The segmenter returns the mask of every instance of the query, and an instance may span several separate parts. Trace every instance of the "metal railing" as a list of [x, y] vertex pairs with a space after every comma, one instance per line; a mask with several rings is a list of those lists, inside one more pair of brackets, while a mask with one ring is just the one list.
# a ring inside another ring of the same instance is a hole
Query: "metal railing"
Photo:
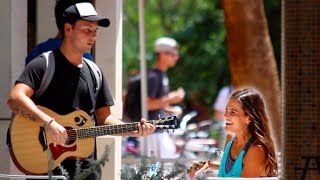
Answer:
[[238, 180], [281, 180], [277, 177], [267, 177], [251, 178], [230, 178], [214, 177], [209, 177], [205, 180], [223, 180], [227, 179]]
[[[16, 178], [21, 179], [25, 178], [24, 179], [28, 178], [37, 179], [49, 179], [49, 176], [45, 175], [16, 175], [4, 174], [0, 174], [0, 178], [9, 178], [7, 179]], [[52, 178], [50, 179], [55, 180], [66, 180], [68, 179], [64, 176], [60, 176], [62, 175], [58, 176], [52, 176]]]

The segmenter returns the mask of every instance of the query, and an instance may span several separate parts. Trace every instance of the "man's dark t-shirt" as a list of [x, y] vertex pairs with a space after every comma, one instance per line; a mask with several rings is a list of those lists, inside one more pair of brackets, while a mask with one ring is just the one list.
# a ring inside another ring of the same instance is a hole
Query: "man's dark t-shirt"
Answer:
[[[169, 81], [166, 73], [161, 71], [161, 70], [155, 68], [148, 70], [148, 96], [152, 97], [153, 98], [158, 99], [164, 96], [168, 95], [169, 91]], [[165, 112], [163, 108], [160, 108], [160, 109], [148, 111], [148, 118], [151, 119], [158, 119], [160, 114], [161, 118], [163, 116]]]

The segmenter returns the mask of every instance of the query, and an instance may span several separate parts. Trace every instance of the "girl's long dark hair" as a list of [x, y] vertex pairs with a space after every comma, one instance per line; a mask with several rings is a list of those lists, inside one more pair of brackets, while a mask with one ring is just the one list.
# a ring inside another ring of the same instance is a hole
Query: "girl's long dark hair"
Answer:
[[265, 110], [264, 104], [262, 99], [258, 92], [252, 89], [245, 89], [239, 90], [234, 92], [230, 97], [236, 99], [242, 104], [243, 108], [247, 115], [249, 115], [252, 119], [248, 127], [251, 135], [255, 137], [257, 141], [262, 147], [264, 149], [266, 158], [267, 160], [265, 166], [266, 171], [268, 177], [274, 177], [278, 175], [278, 168], [274, 144], [270, 134], [269, 123]]

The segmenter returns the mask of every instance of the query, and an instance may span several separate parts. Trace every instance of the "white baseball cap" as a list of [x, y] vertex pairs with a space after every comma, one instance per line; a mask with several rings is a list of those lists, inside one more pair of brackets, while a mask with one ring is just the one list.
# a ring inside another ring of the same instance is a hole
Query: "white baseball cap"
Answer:
[[63, 16], [65, 19], [65, 21], [73, 19], [74, 20], [80, 19], [89, 21], [98, 22], [98, 25], [103, 27], [107, 27], [110, 25], [110, 21], [106, 17], [100, 16], [97, 13], [94, 8], [92, 4], [87, 2], [82, 2], [84, 3], [78, 3], [67, 8], [63, 14]]
[[172, 38], [166, 37], [161, 37], [156, 40], [154, 46], [155, 44], [155, 52], [163, 52], [172, 51], [172, 49], [175, 49], [179, 47], [178, 43], [177, 42], [177, 41]]

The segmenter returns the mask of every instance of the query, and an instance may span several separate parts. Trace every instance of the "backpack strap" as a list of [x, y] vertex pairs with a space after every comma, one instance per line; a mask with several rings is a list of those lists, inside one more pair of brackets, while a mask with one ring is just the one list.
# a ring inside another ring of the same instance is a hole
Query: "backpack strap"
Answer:
[[45, 58], [46, 64], [46, 68], [43, 76], [42, 79], [39, 89], [35, 92], [35, 96], [36, 98], [40, 97], [47, 88], [51, 81], [55, 71], [55, 59], [54, 55], [52, 51], [47, 51], [49, 52], [42, 53], [41, 56], [43, 56]]
[[94, 81], [95, 81], [94, 84], [94, 93], [96, 97], [98, 93], [101, 88], [102, 80], [102, 76], [101, 71], [97, 65], [93, 62], [92, 61], [85, 58], [82, 59], [86, 62], [90, 69], [92, 71], [95, 78]]
[[87, 67], [87, 68], [84, 69], [86, 77], [91, 77], [89, 78], [93, 81], [88, 80], [87, 83], [90, 94], [92, 104], [92, 108], [90, 112], [91, 114], [95, 115], [94, 111], [95, 111], [96, 100], [100, 89], [101, 89], [102, 79], [102, 75], [100, 70], [98, 66], [93, 62], [85, 58], [83, 58]]

